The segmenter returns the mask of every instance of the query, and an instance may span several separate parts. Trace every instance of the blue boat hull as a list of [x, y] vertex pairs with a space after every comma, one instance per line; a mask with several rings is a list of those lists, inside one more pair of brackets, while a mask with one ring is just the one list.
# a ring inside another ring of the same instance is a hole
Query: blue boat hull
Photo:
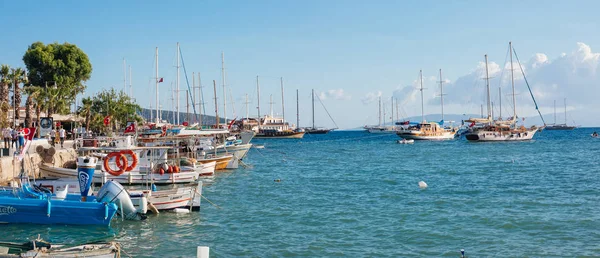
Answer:
[[110, 225], [111, 220], [117, 211], [117, 206], [112, 203], [100, 203], [92, 201], [85, 202], [77, 201], [56, 200], [20, 198], [0, 196], [0, 223], [22, 223], [45, 224], [91, 225]]

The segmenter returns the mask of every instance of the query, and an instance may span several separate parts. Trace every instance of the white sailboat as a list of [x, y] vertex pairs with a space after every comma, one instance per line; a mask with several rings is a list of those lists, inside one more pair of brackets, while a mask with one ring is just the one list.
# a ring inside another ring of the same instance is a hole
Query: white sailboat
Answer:
[[[472, 123], [473, 127], [465, 134], [466, 139], [470, 141], [518, 141], [531, 140], [539, 128], [533, 126], [530, 128], [526, 128], [522, 126], [517, 127], [516, 122], [517, 122], [516, 105], [514, 81], [513, 64], [512, 60], [513, 50], [511, 42], [509, 42], [511, 69], [512, 100], [513, 104], [513, 117], [509, 120], [493, 120], [491, 112], [491, 102], [489, 80], [487, 55], [485, 55], [486, 70], [487, 100], [487, 118], [471, 118], [465, 121]], [[474, 126], [478, 124], [480, 126]]]
[[563, 124], [557, 124], [556, 113], [556, 99], [554, 102], [554, 124], [546, 126], [545, 129], [548, 130], [572, 130], [576, 128], [578, 126], [571, 126], [567, 125], [567, 121], [566, 102], [566, 97], [564, 100], [564, 116], [565, 116]]
[[[385, 107], [383, 112], [384, 113], [383, 117], [383, 125], [381, 122], [381, 118], [382, 118], [381, 114], [382, 108], [381, 101], [381, 97], [379, 97], [379, 121], [378, 126], [368, 127], [367, 130], [369, 133], [380, 134], [393, 134], [397, 131], [395, 126], [386, 126], [385, 123]], [[393, 109], [393, 97], [392, 99], [392, 111]], [[393, 113], [392, 116], [393, 118]]]
[[[422, 120], [419, 124], [405, 128], [406, 127], [402, 127], [398, 130], [397, 135], [403, 139], [422, 140], [447, 140], [454, 139], [456, 132], [456, 130], [452, 128], [448, 129], [444, 128], [439, 124], [435, 122], [427, 122], [424, 117], [423, 78], [421, 70], [420, 73], [420, 86], [422, 110]], [[443, 112], [443, 90], [442, 92], [441, 100], [442, 106], [442, 114]], [[440, 81], [442, 81], [441, 76], [441, 69], [440, 72]], [[443, 114], [442, 116], [442, 122], [443, 120]]]

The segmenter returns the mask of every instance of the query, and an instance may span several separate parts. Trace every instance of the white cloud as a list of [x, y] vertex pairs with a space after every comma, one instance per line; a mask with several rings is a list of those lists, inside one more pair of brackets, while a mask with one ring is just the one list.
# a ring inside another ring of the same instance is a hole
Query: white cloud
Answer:
[[378, 98], [382, 96], [382, 92], [380, 91], [376, 91], [378, 92], [370, 92], [366, 94], [362, 99], [361, 97], [361, 101], [366, 105], [378, 100]]
[[336, 100], [350, 100], [351, 98], [351, 96], [344, 91], [344, 90], [340, 88], [341, 89], [336, 89], [328, 90], [326, 95]]
[[[551, 114], [554, 100], [561, 102], [564, 97], [575, 106], [570, 108], [578, 109], [575, 113], [582, 113], [588, 110], [600, 110], [600, 102], [596, 101], [600, 93], [600, 53], [594, 52], [591, 47], [583, 43], [579, 42], [571, 53], [562, 53], [553, 59], [542, 53], [535, 53], [530, 57], [520, 56], [525, 75], [542, 113]], [[446, 112], [465, 113], [478, 113], [479, 106], [486, 102], [485, 66], [485, 62], [479, 62], [473, 71], [457, 79], [453, 82], [445, 84], [443, 93], [447, 93], [443, 101], [450, 107], [455, 106], [463, 110], [450, 110]], [[498, 88], [502, 87], [502, 105], [503, 113], [512, 110], [512, 103], [510, 73], [510, 63], [500, 65], [490, 60], [488, 66], [490, 77], [491, 96], [494, 102], [498, 103]], [[516, 97], [517, 101], [517, 112], [520, 116], [537, 115], [534, 105], [517, 60], [513, 58]], [[439, 105], [439, 100], [425, 97], [429, 105]]]

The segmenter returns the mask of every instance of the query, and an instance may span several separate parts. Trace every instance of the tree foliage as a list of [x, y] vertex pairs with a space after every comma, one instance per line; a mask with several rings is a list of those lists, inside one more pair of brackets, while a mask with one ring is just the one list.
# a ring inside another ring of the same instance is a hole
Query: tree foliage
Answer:
[[[134, 121], [141, 122], [142, 118], [138, 114], [141, 110], [140, 106], [132, 102], [132, 99], [122, 91], [116, 91], [113, 87], [109, 90], [104, 90], [96, 95], [92, 98], [85, 98], [82, 100], [83, 104], [78, 110], [79, 115], [85, 118], [86, 128], [90, 129], [97, 132], [108, 132], [114, 130], [120, 129], [125, 127], [127, 121]], [[110, 124], [108, 127], [103, 124], [105, 116], [110, 116]]]
[[[63, 113], [68, 111], [70, 105], [74, 102], [76, 95], [82, 93], [86, 87], [84, 82], [90, 79], [92, 70], [92, 66], [87, 55], [74, 44], [66, 43], [60, 44], [55, 42], [47, 45], [41, 42], [36, 42], [29, 46], [23, 57], [23, 60], [29, 72], [29, 84], [26, 86], [35, 86], [45, 88], [46, 92], [38, 97], [46, 100], [44, 112], [45, 110], [48, 116], [57, 113]], [[56, 88], [52, 87], [56, 84]]]

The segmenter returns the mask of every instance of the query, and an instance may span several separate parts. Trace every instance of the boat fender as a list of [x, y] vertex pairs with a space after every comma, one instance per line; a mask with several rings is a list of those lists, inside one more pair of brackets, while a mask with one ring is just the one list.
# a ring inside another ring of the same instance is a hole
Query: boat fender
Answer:
[[169, 165], [167, 171], [169, 173], [173, 173], [174, 171], [173, 166]]
[[159, 173], [161, 176], [165, 174], [165, 170], [162, 168], [160, 168], [159, 171]]
[[174, 167], [174, 173], [179, 173], [180, 171], [180, 167], [176, 165]]

